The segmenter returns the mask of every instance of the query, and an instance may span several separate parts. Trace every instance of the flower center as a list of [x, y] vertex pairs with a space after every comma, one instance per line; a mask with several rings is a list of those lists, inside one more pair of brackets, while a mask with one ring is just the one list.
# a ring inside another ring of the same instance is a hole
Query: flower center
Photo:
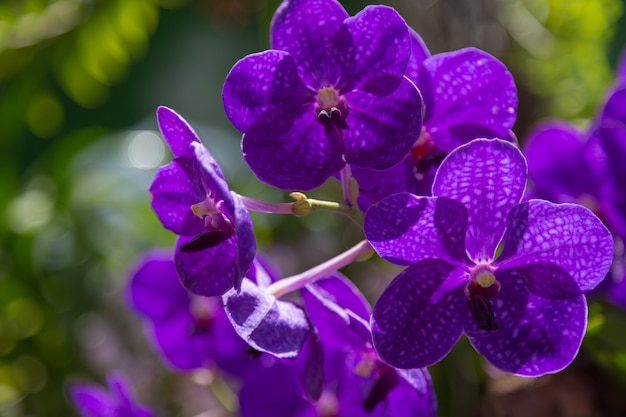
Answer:
[[191, 209], [195, 216], [204, 221], [204, 227], [207, 231], [197, 235], [191, 240], [180, 246], [181, 252], [195, 252], [216, 246], [228, 239], [235, 234], [235, 228], [230, 220], [222, 210], [223, 201], [215, 201], [209, 194], [204, 200], [191, 206]]
[[447, 154], [440, 150], [428, 133], [424, 125], [420, 136], [414, 145], [410, 152], [414, 160], [414, 174], [419, 181], [422, 181], [431, 168], [437, 168], [441, 163]]
[[348, 113], [348, 107], [345, 100], [336, 90], [331, 87], [324, 87], [318, 92], [317, 99], [315, 106], [315, 114], [318, 121], [323, 124], [326, 132], [327, 133], [334, 128], [345, 129], [348, 127], [345, 121]]
[[332, 392], [326, 389], [324, 389], [317, 403], [317, 409], [319, 417], [338, 417], [338, 413], [339, 407], [337, 396]]
[[190, 302], [190, 307], [193, 319], [192, 325], [190, 330], [190, 334], [208, 333], [212, 326], [214, 313], [217, 306], [215, 300], [199, 296], [192, 296]]
[[501, 328], [496, 321], [491, 299], [499, 294], [501, 286], [495, 276], [494, 271], [491, 266], [484, 264], [479, 264], [470, 271], [470, 279], [464, 290], [467, 300], [468, 307], [479, 329], [491, 331]]

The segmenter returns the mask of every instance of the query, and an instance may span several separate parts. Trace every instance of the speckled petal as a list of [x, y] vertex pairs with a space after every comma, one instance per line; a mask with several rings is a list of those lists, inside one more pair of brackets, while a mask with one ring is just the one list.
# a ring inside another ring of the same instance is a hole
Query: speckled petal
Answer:
[[500, 140], [477, 139], [456, 149], [443, 161], [435, 177], [433, 188], [433, 195], [446, 197], [459, 201], [467, 207], [469, 216], [466, 246], [469, 256], [475, 261], [486, 261], [492, 259], [497, 245], [501, 238], [505, 228], [506, 216], [510, 208], [520, 201], [524, 192], [527, 172], [526, 162], [522, 154], [513, 144]]
[[423, 61], [431, 55], [425, 43], [421, 37], [416, 31], [409, 27], [409, 33], [411, 40], [411, 54], [404, 74], [412, 81], [417, 84], [419, 72], [423, 64]]
[[505, 139], [515, 122], [517, 109], [517, 95], [513, 77], [502, 63], [490, 55], [475, 48], [467, 48], [456, 51], [433, 55], [424, 61], [419, 76], [417, 84], [423, 96], [426, 109], [424, 124], [429, 135], [434, 138], [438, 147], [447, 152], [462, 144], [479, 137], [491, 138], [496, 137]]
[[456, 265], [470, 264], [465, 251], [464, 242], [467, 225], [467, 210], [462, 204], [447, 198], [419, 197], [406, 193], [399, 193], [386, 198], [377, 204], [370, 207], [366, 213], [364, 224], [364, 229], [367, 239], [381, 257], [393, 263], [404, 265], [409, 265], [430, 258], [439, 258]]
[[345, 19], [349, 16], [340, 3], [334, 0], [284, 0], [275, 13], [270, 26], [270, 38], [271, 48], [289, 52], [295, 59], [301, 76], [307, 85], [317, 88], [330, 85], [335, 85], [339, 78], [340, 72], [339, 67], [332, 57], [330, 46], [335, 35]]
[[179, 235], [196, 235], [204, 230], [203, 222], [191, 211], [191, 206], [204, 200], [206, 195], [198, 175], [189, 176], [188, 172], [197, 170], [195, 161], [187, 158], [177, 158], [166, 165], [158, 168], [154, 179], [149, 190], [152, 197], [151, 205], [155, 213], [165, 228]]
[[308, 322], [303, 310], [290, 302], [281, 301], [270, 295], [258, 287], [250, 280], [244, 278], [240, 292], [232, 290], [225, 294], [223, 298], [225, 309], [230, 320], [237, 333], [248, 343], [258, 351], [270, 353], [280, 358], [292, 358], [297, 356], [305, 341], [310, 330]]
[[394, 367], [410, 369], [429, 366], [437, 362], [447, 354], [462, 334], [462, 315], [467, 313], [462, 287], [458, 286], [434, 299], [433, 295], [447, 279], [457, 280], [453, 277], [459, 273], [457, 268], [443, 261], [436, 259], [428, 259], [415, 264], [399, 274], [385, 290], [374, 307], [371, 325], [372, 329], [374, 346], [381, 359]]
[[350, 111], [346, 120], [349, 129], [343, 131], [344, 137], [343, 145], [346, 161], [350, 164], [380, 170], [389, 168], [403, 160], [421, 133], [422, 106], [421, 97], [415, 85], [407, 78], [403, 78], [402, 82], [396, 90], [387, 96], [381, 97], [361, 91], [355, 91], [345, 95]]
[[386, 6], [368, 6], [353, 17], [346, 19], [333, 40], [332, 49], [333, 56], [341, 68], [341, 80], [338, 85], [340, 91], [345, 92], [357, 89], [368, 92], [377, 96], [383, 96], [391, 93], [397, 88], [402, 80], [411, 51], [411, 45], [407, 25], [395, 10]]
[[200, 140], [195, 132], [185, 120], [173, 110], [163, 106], [157, 108], [157, 121], [161, 132], [165, 141], [169, 147], [174, 157], [185, 157], [190, 158], [193, 154], [190, 145], [194, 142], [200, 143]]
[[529, 291], [536, 295], [551, 299], [571, 298], [595, 288], [606, 275], [613, 260], [613, 241], [610, 233], [598, 218], [586, 208], [573, 204], [556, 204], [542, 200], [531, 200], [512, 207], [507, 218], [507, 230], [504, 237], [502, 253], [496, 262], [501, 268], [514, 268], [524, 274]]
[[246, 161], [259, 180], [281, 189], [306, 191], [321, 185], [325, 180], [342, 168], [345, 164], [342, 158], [339, 140], [336, 136], [325, 134], [323, 125], [316, 120], [312, 108], [310, 113], [305, 113], [296, 120], [291, 130], [284, 135], [272, 141], [265, 140], [249, 135], [244, 135], [242, 142], [242, 151]]
[[238, 267], [236, 258], [237, 244], [237, 237], [234, 236], [214, 247], [195, 252], [181, 252], [180, 247], [194, 238], [190, 236], [180, 236], [176, 241], [175, 262], [177, 271], [183, 286], [194, 294], [210, 297], [215, 296], [220, 296], [232, 288], [238, 273]]
[[370, 308], [368, 302], [355, 285], [344, 276], [337, 273], [330, 277], [321, 279], [312, 284], [308, 285], [301, 291], [305, 307], [312, 324], [317, 330], [324, 345], [339, 350], [347, 350], [364, 351], [367, 344], [371, 342], [369, 327]]
[[523, 376], [539, 376], [560, 371], [570, 364], [577, 354], [585, 332], [587, 317], [587, 307], [584, 295], [564, 300], [550, 300], [530, 295], [521, 321], [516, 327], [499, 330], [480, 337], [470, 338], [470, 341], [477, 351], [495, 366], [504, 371]]
[[295, 61], [287, 52], [271, 50], [244, 57], [234, 65], [225, 80], [222, 94], [224, 109], [229, 120], [241, 132], [263, 138], [272, 138], [285, 134], [292, 126], [295, 119], [307, 109], [314, 100], [313, 92], [306, 87], [299, 78]]

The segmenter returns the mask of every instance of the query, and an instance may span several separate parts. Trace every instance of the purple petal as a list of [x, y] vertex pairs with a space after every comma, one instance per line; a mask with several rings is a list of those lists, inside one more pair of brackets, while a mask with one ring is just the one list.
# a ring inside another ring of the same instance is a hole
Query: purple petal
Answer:
[[227, 76], [224, 85], [222, 94], [224, 109], [229, 120], [241, 132], [263, 138], [272, 138], [285, 134], [292, 126], [297, 117], [310, 108], [314, 99], [313, 92], [304, 85], [299, 77], [294, 59], [287, 52], [272, 50], [246, 56], [235, 64]]
[[[433, 417], [437, 416], [437, 404], [434, 387], [433, 388], [431, 380], [426, 370], [409, 370], [418, 372], [424, 376], [424, 383], [423, 390], [417, 390], [414, 385], [404, 378], [400, 378], [398, 385], [389, 393], [386, 402], [386, 411], [385, 416], [394, 417]], [[398, 375], [403, 375], [404, 370], [398, 370]]]
[[381, 359], [394, 367], [403, 368], [419, 368], [432, 365], [444, 357], [451, 349], [462, 333], [462, 317], [466, 312], [464, 296], [461, 287], [456, 287], [433, 300], [433, 296], [447, 279], [455, 280], [454, 276], [458, 274], [454, 266], [437, 259], [427, 259], [411, 266], [397, 276], [385, 290], [374, 306], [372, 321], [372, 329], [374, 346]]
[[517, 96], [513, 77], [502, 63], [487, 53], [474, 48], [467, 48], [456, 51], [434, 55], [424, 61], [417, 83], [423, 96], [426, 109], [424, 124], [428, 133], [435, 141], [440, 149], [449, 152], [458, 146], [478, 137], [493, 137], [506, 138], [515, 121], [517, 108]]
[[600, 116], [602, 120], [611, 119], [621, 122], [622, 124], [626, 124], [626, 86], [622, 86], [624, 87], [619, 88], [612, 92], [607, 101], [602, 111]]
[[195, 132], [185, 120], [173, 110], [161, 105], [157, 110], [157, 119], [159, 127], [165, 141], [169, 147], [174, 157], [184, 157], [191, 158], [193, 154], [190, 144], [194, 142], [200, 143], [200, 140]]
[[430, 375], [426, 368], [419, 368], [417, 369], [398, 369], [397, 373], [407, 382], [421, 395], [426, 394], [429, 390], [432, 390], [432, 383]]
[[346, 92], [357, 89], [379, 96], [389, 95], [400, 85], [411, 51], [411, 45], [407, 25], [395, 10], [386, 6], [368, 6], [353, 17], [346, 19], [333, 40], [332, 49], [333, 56], [341, 69], [341, 80], [338, 86], [341, 91]]
[[408, 192], [417, 195], [430, 194], [430, 186], [426, 193], [420, 191], [419, 183], [413, 171], [414, 164], [412, 158], [407, 157], [398, 164], [388, 169], [382, 171], [354, 166], [351, 167], [352, 174], [359, 186], [358, 200], [358, 204], [362, 211], [366, 211], [370, 206], [380, 201], [386, 197], [401, 192]]
[[368, 240], [380, 256], [393, 263], [404, 265], [412, 264], [428, 258], [439, 258], [453, 264], [470, 264], [465, 251], [464, 243], [467, 226], [467, 211], [463, 205], [455, 201], [445, 198], [419, 197], [406, 193], [399, 193], [386, 198], [381, 202], [370, 207], [366, 214], [364, 224], [364, 230]]
[[207, 332], [194, 328], [194, 319], [189, 310], [189, 299], [185, 311], [182, 311], [175, 315], [160, 320], [154, 323], [153, 328], [154, 339], [159, 351], [167, 362], [175, 368], [179, 370], [186, 371], [201, 368], [209, 365], [212, 361], [213, 356], [212, 351], [212, 340]]
[[238, 266], [236, 257], [238, 237], [233, 236], [224, 242], [214, 247], [195, 252], [181, 252], [180, 247], [194, 238], [187, 236], [180, 236], [176, 241], [175, 262], [177, 271], [183, 286], [191, 292], [195, 294], [209, 297], [221, 295], [233, 287], [235, 281], [238, 277]]
[[345, 164], [342, 157], [339, 141], [334, 135], [325, 135], [323, 125], [316, 120], [312, 109], [310, 114], [306, 113], [302, 115], [295, 121], [291, 130], [284, 135], [272, 141], [265, 140], [249, 135], [244, 135], [242, 142], [242, 148], [245, 160], [255, 174], [260, 180], [280, 189], [305, 191], [319, 186], [329, 177], [340, 170]]
[[253, 263], [256, 252], [256, 242], [252, 223], [247, 209], [244, 205], [237, 193], [231, 192], [232, 199], [234, 204], [234, 209], [233, 213], [235, 220], [235, 229], [237, 241], [236, 261], [237, 269], [235, 278], [233, 284], [235, 290], [240, 290], [241, 282]]
[[275, 13], [270, 26], [270, 42], [272, 48], [289, 52], [295, 58], [300, 75], [307, 85], [314, 87], [315, 89], [326, 86], [335, 85], [339, 77], [339, 67], [331, 56], [330, 46], [335, 35], [345, 19], [349, 17], [347, 13], [336, 0], [290, 0], [283, 1]]
[[312, 324], [319, 333], [321, 339], [325, 346], [330, 346], [334, 349], [341, 350], [351, 349], [357, 351], [364, 351], [367, 344], [371, 343], [371, 335], [369, 329], [369, 322], [370, 310], [368, 302], [352, 282], [342, 275], [335, 274], [331, 277], [320, 279], [316, 283], [308, 285], [301, 291], [305, 307]]
[[109, 393], [99, 386], [78, 382], [73, 382], [68, 385], [68, 393], [71, 400], [82, 417], [105, 417], [117, 415], [116, 405], [113, 399]]
[[226, 312], [233, 326], [239, 335], [255, 349], [264, 352], [270, 353], [280, 358], [293, 358], [298, 354], [310, 331], [308, 322], [303, 310], [291, 303], [278, 300], [261, 289], [248, 279], [244, 279], [242, 283], [241, 292], [232, 290], [225, 294], [223, 298]]
[[323, 367], [324, 363], [323, 348], [319, 338], [315, 331], [310, 331], [306, 340], [298, 356], [293, 362], [299, 382], [305, 395], [309, 401], [317, 401], [320, 397], [322, 393], [324, 382]]
[[515, 268], [524, 275], [530, 292], [541, 297], [552, 299], [571, 298], [593, 289], [606, 276], [613, 259], [613, 241], [610, 233], [598, 218], [586, 208], [573, 204], [555, 204], [542, 200], [530, 200], [512, 208], [507, 218], [507, 230], [504, 236], [502, 254], [496, 261], [499, 268]]
[[137, 261], [128, 286], [128, 298], [134, 309], [141, 313], [150, 320], [155, 320], [166, 317], [176, 312], [187, 308], [189, 301], [189, 296], [180, 284], [173, 260], [173, 254], [168, 250], [152, 250], [147, 252]]
[[411, 54], [404, 74], [412, 81], [417, 84], [419, 71], [423, 64], [423, 61], [431, 55], [425, 43], [416, 31], [409, 27], [409, 33], [411, 40]]
[[626, 125], [611, 124], [601, 127], [598, 131], [602, 147], [606, 153], [607, 157], [607, 164], [610, 175], [615, 179], [618, 188], [625, 189], [626, 179], [626, 165], [624, 162], [626, 159]]
[[593, 193], [598, 180], [590, 171], [589, 167], [585, 160], [583, 151], [585, 139], [581, 133], [568, 123], [560, 121], [551, 121], [542, 124], [535, 128], [526, 138], [524, 142], [524, 153], [528, 162], [528, 172], [537, 195], [558, 202], [572, 202], [581, 195], [585, 193]]
[[513, 144], [500, 140], [479, 139], [457, 148], [443, 161], [436, 175], [433, 186], [433, 195], [447, 197], [463, 203], [468, 210], [468, 231], [466, 239], [466, 248], [473, 261], [484, 261], [492, 259], [495, 249], [501, 238], [505, 227], [506, 215], [511, 207], [520, 201], [524, 192], [526, 177], [526, 162], [522, 154]]
[[422, 104], [419, 92], [412, 82], [404, 78], [398, 88], [387, 96], [381, 97], [361, 91], [353, 91], [345, 95], [350, 111], [346, 121], [349, 127], [344, 133], [344, 139], [343, 144], [346, 162], [359, 166], [380, 170], [389, 168], [401, 161], [407, 154], [419, 136], [422, 125]]
[[310, 402], [306, 401], [301, 391], [292, 366], [284, 361], [277, 361], [273, 364], [260, 368], [257, 372], [244, 380], [238, 395], [239, 403], [239, 411], [242, 417], [318, 417], [317, 410]]
[[608, 175], [604, 179], [604, 187], [603, 197], [600, 201], [600, 205], [599, 214], [610, 228], [615, 235], [626, 237], [626, 165], [624, 162], [626, 159], [626, 126], [614, 126], [608, 127], [606, 126], [599, 129], [601, 142], [607, 156], [607, 161]]
[[165, 228], [179, 235], [196, 235], [204, 230], [203, 221], [192, 212], [191, 206], [204, 200], [206, 196], [198, 175], [188, 176], [189, 172], [197, 171], [195, 160], [184, 158], [179, 158], [158, 169], [149, 190], [152, 196], [152, 208]]
[[521, 321], [517, 326], [485, 334], [479, 337], [469, 339], [477, 351], [495, 366], [507, 372], [524, 376], [537, 376], [560, 371], [570, 364], [578, 352], [585, 331], [587, 310], [586, 302], [584, 296], [563, 300], [550, 300], [530, 295]]

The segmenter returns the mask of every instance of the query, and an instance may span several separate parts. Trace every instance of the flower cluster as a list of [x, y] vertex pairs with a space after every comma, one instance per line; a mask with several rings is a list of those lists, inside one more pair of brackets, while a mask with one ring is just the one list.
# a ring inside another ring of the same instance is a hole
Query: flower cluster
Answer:
[[[576, 357], [588, 324], [585, 294], [597, 287], [608, 273], [614, 259], [614, 241], [626, 240], [626, 172], [622, 162], [626, 155], [626, 86], [618, 83], [586, 138], [562, 123], [545, 126], [527, 141], [528, 163], [512, 131], [518, 111], [514, 80], [501, 61], [473, 47], [431, 56], [423, 41], [391, 7], [369, 6], [351, 18], [336, 0], [283, 0], [271, 21], [269, 50], [241, 58], [226, 77], [223, 89], [224, 111], [234, 127], [243, 133], [241, 144], [244, 159], [260, 181], [292, 192], [293, 202], [279, 203], [256, 200], [231, 191], [219, 166], [188, 123], [173, 110], [161, 106], [157, 111], [158, 127], [175, 158], [158, 170], [150, 189], [153, 210], [164, 227], [179, 235], [173, 252], [157, 250], [145, 254], [132, 271], [128, 289], [128, 304], [141, 315], [148, 339], [166, 365], [180, 372], [208, 368], [223, 373], [237, 392], [241, 416], [436, 416], [433, 385], [426, 368], [442, 360], [464, 334], [480, 355], [497, 368], [517, 375], [538, 376], [564, 370]], [[303, 216], [322, 209], [348, 216], [363, 231], [364, 239], [337, 256], [299, 274], [283, 278], [257, 249], [249, 211]], [[385, 260], [405, 267], [380, 294], [372, 309], [359, 289], [338, 270], [375, 253]], [[343, 202], [312, 200], [301, 192], [316, 188], [331, 177], [342, 183]], [[532, 192], [525, 196], [528, 171], [533, 182]], [[599, 177], [607, 189], [596, 186]]]

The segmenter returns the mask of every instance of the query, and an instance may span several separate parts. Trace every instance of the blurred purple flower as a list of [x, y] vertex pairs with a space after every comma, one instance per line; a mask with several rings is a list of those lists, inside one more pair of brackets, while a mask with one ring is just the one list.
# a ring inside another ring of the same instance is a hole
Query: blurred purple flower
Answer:
[[[245, 380], [239, 395], [242, 417], [302, 417], [306, 416], [403, 417], [427, 417], [436, 415], [436, 404], [430, 376], [425, 369], [397, 370], [382, 362], [372, 348], [368, 322], [369, 318], [369, 305], [357, 288], [339, 273], [305, 286], [302, 292], [305, 308], [324, 348], [323, 363], [324, 384], [315, 401], [307, 400], [298, 382], [297, 374], [287, 361], [276, 361]], [[272, 380], [273, 384], [267, 384], [267, 380]]]
[[399, 192], [409, 192], [419, 195], [431, 195], [431, 188], [436, 170], [447, 154], [457, 147], [476, 138], [501, 138], [515, 140], [511, 130], [515, 122], [517, 109], [517, 95], [513, 77], [500, 61], [483, 51], [473, 48], [466, 48], [456, 51], [438, 54], [431, 56], [419, 35], [411, 30], [412, 52], [405, 75], [416, 84], [422, 94], [425, 107], [425, 114], [421, 135], [403, 161], [391, 168], [382, 172], [355, 167], [352, 172], [359, 184], [359, 206], [364, 210], [386, 196]]
[[195, 294], [206, 296], [220, 296], [231, 288], [239, 289], [243, 278], [254, 259], [256, 246], [249, 214], [237, 194], [230, 191], [220, 168], [209, 152], [202, 144], [194, 131], [180, 115], [165, 107], [158, 107], [157, 116], [160, 129], [175, 158], [170, 163], [159, 168], [150, 189], [153, 209], [164, 226], [178, 235], [175, 256], [176, 268], [184, 286]]
[[610, 92], [606, 101], [587, 132], [582, 132], [566, 122], [555, 120], [541, 123], [531, 131], [524, 142], [525, 152], [528, 162], [531, 185], [530, 195], [556, 202], [575, 202], [589, 208], [601, 219], [612, 233], [615, 240], [615, 258], [609, 276], [599, 290], [608, 295], [609, 300], [626, 309], [626, 256], [623, 243], [626, 239], [626, 170], [624, 166], [626, 155], [626, 89], [622, 82], [618, 79], [615, 87]]
[[129, 303], [137, 312], [143, 316], [146, 332], [156, 351], [160, 353], [165, 362], [180, 371], [187, 371], [199, 368], [216, 366], [221, 370], [235, 376], [240, 376], [246, 373], [248, 368], [252, 368], [254, 359], [247, 353], [248, 346], [235, 332], [225, 314], [220, 299], [191, 295], [180, 284], [171, 253], [165, 250], [150, 250], [139, 259], [128, 284], [128, 295]]
[[82, 417], [152, 417], [152, 412], [145, 407], [136, 405], [132, 399], [128, 391], [127, 385], [120, 375], [112, 374], [107, 377], [108, 390], [93, 384], [75, 381], [69, 383], [67, 388], [69, 396], [74, 405]]
[[585, 331], [587, 307], [584, 293], [596, 287], [605, 276], [612, 262], [613, 246], [611, 235], [598, 218], [586, 208], [571, 204], [556, 205], [542, 200], [532, 200], [520, 203], [525, 188], [526, 162], [522, 154], [513, 144], [500, 140], [477, 139], [456, 149], [441, 164], [433, 184], [433, 197], [420, 198], [407, 193], [393, 195], [370, 208], [365, 217], [365, 232], [371, 244], [382, 257], [392, 262], [410, 266], [396, 277], [383, 293], [374, 307], [372, 325], [374, 346], [382, 359], [393, 366], [408, 368], [428, 366], [444, 357], [464, 332], [475, 349], [495, 366], [505, 371], [526, 376], [536, 376], [561, 370], [571, 362], [577, 353]]
[[340, 171], [346, 164], [377, 169], [386, 169], [398, 163], [407, 153], [419, 135], [422, 124], [422, 103], [420, 95], [414, 84], [403, 76], [410, 53], [410, 39], [407, 26], [395, 10], [385, 6], [369, 6], [351, 18], [336, 0], [284, 0], [276, 11], [270, 27], [271, 50], [247, 56], [234, 65], [226, 79], [223, 91], [224, 108], [229, 119], [237, 129], [243, 132], [242, 147], [245, 159], [259, 179], [279, 188], [307, 190], [320, 185], [329, 177]]

